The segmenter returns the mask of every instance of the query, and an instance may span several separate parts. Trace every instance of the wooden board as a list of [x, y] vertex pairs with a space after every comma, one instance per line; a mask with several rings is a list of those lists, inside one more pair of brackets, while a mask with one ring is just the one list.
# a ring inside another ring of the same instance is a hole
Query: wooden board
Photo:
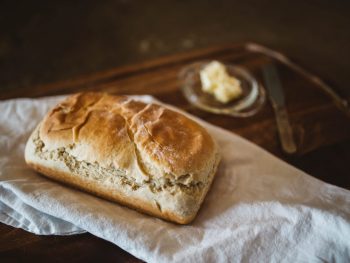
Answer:
[[248, 48], [247, 44], [238, 44], [215, 47], [166, 57], [130, 66], [118, 68], [57, 83], [35, 87], [31, 87], [0, 94], [0, 99], [6, 99], [16, 97], [35, 97], [47, 95], [64, 94], [88, 90], [95, 90], [104, 91], [115, 94], [149, 94], [164, 102], [177, 106], [211, 123], [234, 132], [254, 142], [275, 154], [282, 156], [274, 114], [268, 101], [258, 114], [250, 118], [242, 119], [212, 114], [196, 109], [187, 102], [181, 92], [178, 77], [179, 72], [184, 66], [197, 61], [214, 59], [243, 66], [253, 73], [259, 82], [263, 83], [261, 71], [262, 67], [268, 63], [274, 62], [277, 66], [286, 96], [288, 111], [298, 149], [298, 155], [317, 149], [322, 146], [333, 144], [350, 138], [350, 118], [337, 108], [331, 97], [324, 93], [320, 86], [310, 79], [270, 56], [259, 52], [254, 52]]
[[[261, 66], [274, 61], [278, 66], [288, 105], [288, 111], [300, 154], [312, 151], [321, 147], [346, 140], [345, 147], [349, 149], [350, 123], [348, 117], [336, 107], [331, 98], [321, 90], [313, 81], [270, 57], [264, 54], [252, 52], [243, 44], [220, 46], [166, 57], [130, 66], [118, 68], [57, 83], [35, 87], [29, 87], [0, 94], [0, 99], [5, 99], [23, 97], [35, 97], [60, 94], [65, 94], [87, 90], [96, 90], [109, 92], [115, 94], [149, 94], [164, 102], [177, 106], [209, 122], [239, 134], [281, 157], [294, 165], [308, 169], [313, 175], [345, 187], [349, 186], [347, 163], [349, 162], [349, 151], [339, 146], [331, 147], [324, 147], [313, 154], [291, 158], [283, 155], [280, 148], [274, 116], [270, 104], [266, 103], [263, 109], [254, 117], [243, 119], [211, 114], [196, 109], [187, 102], [181, 92], [178, 77], [179, 70], [190, 63], [202, 60], [210, 60], [215, 59], [244, 66], [253, 72], [259, 81], [262, 82]], [[15, 228], [0, 224], [0, 262], [37, 261], [45, 261], [65, 262], [69, 261], [138, 262], [140, 261], [113, 244], [88, 234], [63, 237], [53, 237], [37, 236]]]

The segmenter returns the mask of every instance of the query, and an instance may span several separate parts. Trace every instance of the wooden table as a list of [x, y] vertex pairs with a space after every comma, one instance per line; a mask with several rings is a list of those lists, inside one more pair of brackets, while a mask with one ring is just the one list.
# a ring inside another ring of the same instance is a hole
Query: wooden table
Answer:
[[[226, 62], [239, 64], [249, 69], [262, 85], [261, 67], [267, 63], [271, 63], [274, 59], [263, 54], [251, 52], [245, 44], [219, 46], [165, 57], [135, 65], [127, 66], [69, 80], [63, 82], [11, 91], [7, 93], [0, 94], [0, 99], [5, 99], [23, 97], [35, 97], [71, 93], [86, 90], [95, 90], [104, 91], [115, 94], [150, 94], [162, 101], [176, 106], [211, 123], [236, 133], [252, 141], [288, 162], [320, 179], [345, 188], [350, 189], [350, 183], [347, 164], [350, 163], [350, 119], [346, 114], [337, 108], [330, 97], [319, 89], [311, 80], [292, 70], [281, 62], [274, 61], [278, 67], [287, 99], [288, 112], [298, 147], [298, 155], [288, 156], [281, 151], [274, 116], [270, 104], [266, 103], [262, 110], [256, 115], [250, 118], [244, 119], [216, 115], [201, 111], [195, 108], [186, 101], [180, 89], [178, 74], [181, 68], [190, 63], [202, 60], [218, 59]], [[15, 228], [0, 223], [0, 261], [26, 261], [30, 260], [51, 261], [69, 261], [138, 262], [139, 260], [112, 244], [89, 234], [63, 237], [59, 236], [37, 236]]]

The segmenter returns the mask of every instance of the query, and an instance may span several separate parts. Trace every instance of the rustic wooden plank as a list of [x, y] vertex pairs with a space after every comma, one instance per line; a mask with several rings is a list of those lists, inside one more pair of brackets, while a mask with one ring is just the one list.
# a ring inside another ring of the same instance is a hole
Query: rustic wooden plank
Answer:
[[[316, 149], [322, 146], [348, 139], [350, 135], [350, 123], [347, 117], [335, 106], [330, 98], [312, 82], [284, 65], [263, 54], [251, 52], [246, 49], [244, 44], [227, 45], [179, 54], [141, 63], [136, 65], [131, 65], [110, 70], [61, 82], [35, 87], [29, 87], [23, 90], [16, 90], [6, 93], [0, 94], [0, 98], [21, 97], [34, 97], [47, 95], [71, 93], [86, 90], [106, 91], [115, 94], [150, 94], [165, 102], [179, 107], [199, 116], [203, 119], [237, 133], [276, 154], [282, 155], [278, 142], [277, 129], [275, 124], [274, 115], [268, 102], [260, 113], [250, 119], [235, 119], [194, 110], [184, 99], [181, 93], [178, 78], [179, 71], [185, 66], [195, 61], [216, 59], [231, 63], [239, 64], [247, 68], [253, 73], [262, 84], [261, 68], [268, 63], [274, 62], [278, 67], [282, 82], [286, 94], [288, 110], [295, 136], [299, 149], [298, 153], [302, 154]], [[255, 132], [260, 129], [265, 131], [264, 135]]]

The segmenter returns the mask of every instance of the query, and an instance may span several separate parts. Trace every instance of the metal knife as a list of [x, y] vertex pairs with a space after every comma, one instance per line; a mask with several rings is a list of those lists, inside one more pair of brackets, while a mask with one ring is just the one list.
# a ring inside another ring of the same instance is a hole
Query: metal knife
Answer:
[[269, 98], [273, 107], [275, 113], [278, 130], [279, 135], [282, 147], [282, 148], [286, 153], [291, 154], [296, 153], [297, 149], [293, 136], [292, 130], [289, 121], [285, 105], [285, 98], [284, 94], [278, 74], [275, 64], [269, 64], [263, 67], [263, 74], [265, 82], [265, 85], [269, 95]]

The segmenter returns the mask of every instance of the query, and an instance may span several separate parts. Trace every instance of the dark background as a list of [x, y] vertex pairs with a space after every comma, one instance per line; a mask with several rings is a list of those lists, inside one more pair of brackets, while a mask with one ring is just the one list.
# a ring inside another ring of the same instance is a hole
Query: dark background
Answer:
[[318, 1], [314, 0], [298, 1], [260, 1], [256, 0], [234, 1], [203, 1], [199, 0], [185, 1], [133, 1], [129, 0], [79, 1], [0, 1], [0, 91], [56, 81], [157, 57], [164, 55], [220, 43], [254, 41], [282, 51], [307, 68], [318, 74], [344, 93], [350, 94], [350, 5], [350, 1]]

